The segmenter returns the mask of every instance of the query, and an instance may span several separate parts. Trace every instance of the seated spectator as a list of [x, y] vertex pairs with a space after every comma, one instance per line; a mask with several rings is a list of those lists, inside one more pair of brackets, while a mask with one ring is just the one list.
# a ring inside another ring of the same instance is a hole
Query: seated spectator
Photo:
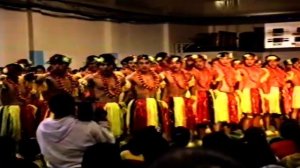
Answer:
[[150, 168], [238, 168], [242, 167], [233, 159], [224, 155], [215, 152], [197, 149], [198, 148], [185, 148], [187, 149], [182, 149], [168, 154], [159, 159], [150, 166]]
[[78, 120], [83, 121], [88, 121], [86, 122], [93, 121], [95, 117], [94, 116], [94, 110], [91, 102], [81, 102], [77, 104], [77, 115], [76, 115]]
[[83, 122], [78, 120], [74, 118], [75, 110], [75, 102], [74, 98], [70, 95], [66, 93], [62, 93], [54, 96], [49, 100], [48, 104], [50, 109], [54, 114], [54, 119], [49, 118], [41, 122], [37, 130], [37, 138], [41, 151], [44, 156], [46, 161], [49, 163], [49, 167], [57, 167], [80, 168], [81, 166], [83, 155], [85, 151], [88, 147], [93, 145], [97, 143], [114, 143], [115, 140], [111, 132], [106, 128], [99, 125], [95, 122]]
[[299, 152], [299, 147], [297, 144], [300, 139], [300, 128], [298, 123], [296, 120], [288, 119], [290, 120], [285, 120], [281, 125], [279, 130], [281, 137], [283, 138], [275, 142], [271, 143], [271, 148], [274, 154], [280, 159], [281, 159], [289, 155], [295, 154], [295, 153]]
[[232, 139], [223, 132], [216, 132], [209, 134], [203, 138], [203, 148], [209, 150], [217, 151], [218, 152], [236, 159], [240, 164], [247, 166], [250, 161], [249, 162], [249, 158], [247, 154], [246, 148], [244, 144], [238, 140]]
[[144, 161], [144, 165], [148, 165], [168, 151], [169, 147], [168, 143], [156, 129], [155, 127], [150, 126], [146, 128], [135, 132], [134, 132], [132, 138], [126, 146], [124, 151], [121, 152], [121, 156], [123, 160], [134, 161], [136, 164], [136, 160], [138, 162]]
[[182, 127], [176, 127], [173, 132], [172, 135], [172, 141], [173, 143], [171, 145], [172, 148], [182, 148], [187, 147], [188, 144], [190, 140], [190, 135], [191, 137], [189, 129]]
[[85, 152], [83, 158], [82, 164], [82, 168], [121, 168], [122, 165], [121, 164], [120, 152], [118, 146], [114, 144], [106, 143], [101, 143], [97, 144], [88, 148]]
[[40, 153], [40, 149], [36, 139], [24, 139], [20, 141], [19, 146], [19, 153], [23, 159], [24, 159], [37, 165], [39, 166], [37, 167], [46, 167], [46, 164], [41, 154]]
[[39, 167], [29, 160], [24, 159], [16, 157], [16, 145], [15, 141], [11, 138], [7, 137], [0, 137], [0, 167], [3, 168], [37, 168]]
[[251, 127], [245, 131], [244, 137], [244, 141], [247, 146], [247, 151], [250, 157], [251, 156], [252, 163], [251, 161], [251, 163], [253, 168], [258, 168], [269, 165], [273, 164], [277, 164], [277, 161], [275, 156], [272, 152], [270, 147], [267, 141], [266, 134], [261, 128], [255, 127]]

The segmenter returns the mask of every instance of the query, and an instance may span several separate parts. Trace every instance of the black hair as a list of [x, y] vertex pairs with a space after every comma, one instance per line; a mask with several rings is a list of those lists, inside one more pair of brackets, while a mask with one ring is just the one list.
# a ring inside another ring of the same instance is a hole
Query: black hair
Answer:
[[91, 102], [87, 101], [85, 101], [77, 103], [77, 118], [81, 121], [92, 121], [94, 118], [94, 110]]
[[190, 140], [190, 133], [189, 129], [188, 129], [184, 127], [178, 127], [174, 128], [174, 129], [172, 133], [173, 146], [178, 147], [186, 147], [188, 144]]
[[122, 62], [120, 62], [123, 66], [128, 64], [129, 61], [133, 61], [134, 59], [134, 57], [132, 56], [127, 56], [129, 57], [125, 57], [125, 58], [120, 61]]
[[8, 70], [6, 74], [9, 76], [14, 76], [18, 74], [22, 73], [23, 69], [21, 66], [21, 65], [13, 63], [11, 64], [9, 64], [4, 67], [8, 69], [6, 70]]
[[182, 58], [180, 56], [176, 55], [171, 55], [169, 58], [168, 56], [167, 63], [171, 63], [173, 60], [173, 59], [177, 58], [177, 61], [175, 62], [179, 62], [182, 63]]
[[139, 61], [144, 59], [145, 60], [149, 60], [150, 61], [149, 55], [143, 54], [142, 55], [138, 55], [137, 57], [137, 61]]
[[104, 143], [99, 143], [88, 148], [85, 152], [83, 156], [82, 164], [82, 168], [100, 168], [98, 167], [105, 168], [117, 168], [121, 166], [121, 162], [120, 151], [117, 145], [116, 144]]
[[63, 92], [64, 93], [59, 93], [51, 97], [48, 103], [50, 109], [54, 114], [56, 119], [57, 118], [62, 118], [67, 116], [74, 115], [75, 113], [75, 100], [69, 93]]
[[212, 168], [216, 167], [221, 168], [238, 168], [242, 167], [235, 160], [231, 158], [213, 151], [203, 150], [196, 148], [193, 148], [189, 149], [182, 149], [168, 154], [157, 160], [150, 168], [203, 168]]
[[156, 54], [155, 58], [157, 61], [157, 58], [162, 58], [163, 61], [166, 57], [167, 59], [168, 54], [165, 52], [160, 52]]
[[109, 65], [112, 65], [115, 70], [116, 66], [116, 62], [115, 64], [116, 59], [114, 55], [110, 54], [102, 54], [98, 56], [103, 58], [105, 63]]

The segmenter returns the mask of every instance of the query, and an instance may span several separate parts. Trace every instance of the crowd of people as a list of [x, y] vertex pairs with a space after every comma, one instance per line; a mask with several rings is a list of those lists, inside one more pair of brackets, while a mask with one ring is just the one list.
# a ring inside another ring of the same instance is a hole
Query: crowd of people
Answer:
[[[260, 167], [277, 163], [290, 167], [297, 165], [298, 150], [300, 110], [300, 58], [295, 58], [284, 60], [284, 66], [280, 65], [280, 57], [273, 55], [268, 55], [263, 60], [253, 53], [245, 53], [240, 60], [235, 60], [232, 54], [227, 52], [220, 52], [215, 58], [208, 60], [207, 56], [201, 54], [187, 55], [183, 57], [160, 52], [154, 57], [147, 55], [129, 56], [120, 61], [123, 67], [117, 67], [116, 58], [110, 54], [92, 55], [87, 57], [84, 67], [77, 69], [70, 69], [72, 58], [59, 54], [53, 55], [48, 62], [49, 66], [46, 70], [42, 65], [32, 66], [27, 59], [22, 59], [14, 63], [9, 64], [2, 68], [1, 82], [0, 133], [2, 145], [8, 149], [3, 151], [3, 163], [10, 163], [17, 158], [32, 161], [39, 155], [40, 165], [47, 165], [51, 167], [92, 167], [99, 164], [109, 163], [117, 166], [142, 167], [148, 166], [157, 167], [165, 166], [180, 167], [203, 165], [208, 166], [240, 167]], [[203, 151], [188, 149], [164, 155], [170, 151], [188, 146], [203, 146]], [[22, 149], [28, 145], [37, 150], [22, 155]], [[194, 157], [202, 156], [204, 160], [192, 161]], [[176, 163], [171, 160], [177, 157], [182, 157]], [[230, 156], [227, 160], [224, 154]], [[276, 138], [269, 141], [271, 136]]]

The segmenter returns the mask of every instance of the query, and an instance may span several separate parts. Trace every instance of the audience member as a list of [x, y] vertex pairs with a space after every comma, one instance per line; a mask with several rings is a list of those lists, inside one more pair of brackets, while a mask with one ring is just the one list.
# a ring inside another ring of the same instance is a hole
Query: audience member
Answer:
[[245, 131], [244, 137], [244, 141], [246, 144], [248, 154], [251, 156], [251, 167], [254, 168], [259, 168], [267, 165], [276, 164], [277, 162], [276, 158], [272, 152], [270, 147], [267, 141], [267, 138], [265, 133], [261, 128], [255, 127], [251, 127]]
[[206, 150], [202, 150], [195, 148], [185, 148], [187, 149], [182, 149], [168, 154], [159, 159], [150, 166], [150, 168], [241, 168], [242, 166], [240, 165], [233, 159], [224, 155], [212, 151]]
[[16, 157], [16, 143], [12, 138], [8, 137], [0, 137], [0, 167], [3, 168], [37, 168], [39, 167], [29, 160], [24, 159]]
[[81, 167], [82, 158], [85, 150], [89, 147], [97, 143], [114, 143], [115, 140], [112, 134], [108, 129], [103, 127], [92, 121], [90, 122], [83, 122], [78, 120], [74, 118], [75, 110], [75, 102], [74, 98], [70, 95], [66, 93], [62, 93], [54, 96], [49, 100], [48, 104], [50, 109], [54, 114], [54, 119], [49, 118], [41, 122], [37, 130], [37, 138], [41, 151], [45, 158], [48, 162], [50, 167], [70, 167], [68, 168], [77, 167]]
[[289, 120], [285, 120], [281, 125], [279, 130], [281, 135], [282, 139], [272, 143], [270, 141], [272, 151], [273, 151], [276, 156], [280, 159], [281, 159], [289, 155], [299, 152], [299, 144], [298, 146], [300, 135], [300, 128], [298, 123], [296, 120], [288, 119]]
[[188, 129], [184, 127], [177, 127], [175, 128], [174, 129], [172, 135], [172, 141], [173, 143], [171, 145], [172, 148], [183, 148], [187, 146], [190, 140], [190, 136], [191, 136], [189, 129]]
[[100, 143], [87, 148], [87, 149], [84, 154], [82, 164], [82, 168], [121, 168], [122, 164], [121, 163], [120, 152], [118, 146], [114, 144], [106, 143]]

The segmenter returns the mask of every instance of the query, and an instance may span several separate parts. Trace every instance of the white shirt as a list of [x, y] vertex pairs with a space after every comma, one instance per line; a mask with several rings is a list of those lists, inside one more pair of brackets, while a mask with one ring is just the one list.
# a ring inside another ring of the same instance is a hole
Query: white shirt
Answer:
[[41, 152], [49, 163], [51, 168], [81, 168], [81, 164], [84, 153], [87, 147], [91, 146], [97, 143], [102, 143], [106, 142], [111, 143], [115, 143], [115, 139], [112, 134], [107, 128], [103, 127], [95, 122], [83, 122], [76, 119], [72, 117], [66, 117], [56, 120], [51, 118], [42, 121], [37, 130], [37, 140], [41, 149]]

